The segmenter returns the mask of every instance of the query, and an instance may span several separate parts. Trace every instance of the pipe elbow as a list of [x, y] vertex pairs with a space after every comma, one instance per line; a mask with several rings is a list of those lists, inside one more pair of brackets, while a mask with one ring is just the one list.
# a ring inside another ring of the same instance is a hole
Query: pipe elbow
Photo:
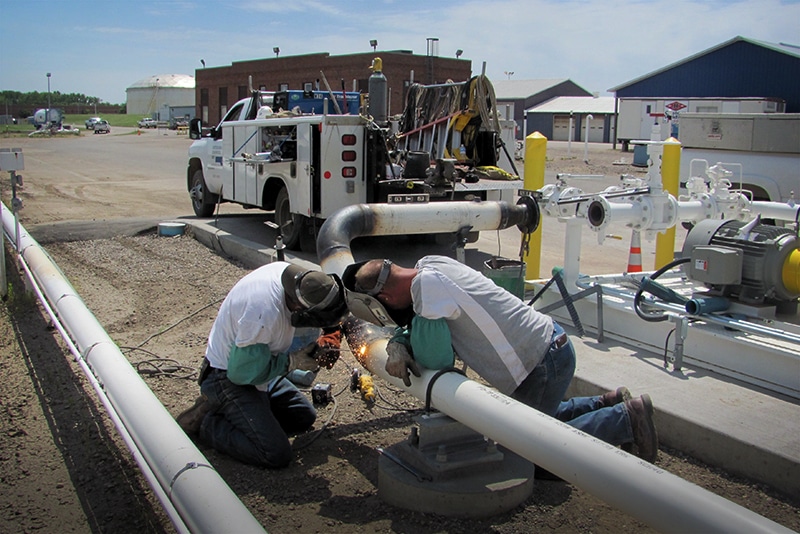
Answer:
[[[320, 229], [317, 239], [317, 251], [321, 266], [325, 269], [325, 265], [336, 257], [343, 257], [344, 261], [352, 262], [352, 257], [350, 243], [354, 238], [368, 234], [374, 225], [374, 215], [370, 206], [365, 204], [354, 204], [346, 207], [336, 212], [324, 222]], [[335, 267], [334, 271], [341, 275], [343, 270]]]

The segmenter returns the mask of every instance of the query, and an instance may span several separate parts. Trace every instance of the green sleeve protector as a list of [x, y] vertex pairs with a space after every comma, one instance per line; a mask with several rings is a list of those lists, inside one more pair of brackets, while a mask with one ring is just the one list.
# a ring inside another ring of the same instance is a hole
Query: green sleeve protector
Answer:
[[451, 333], [445, 319], [441, 318], [432, 320], [417, 315], [412, 319], [410, 331], [410, 340], [415, 360], [424, 367], [435, 370], [453, 366], [454, 362], [454, 353], [452, 348]]
[[227, 373], [228, 379], [236, 385], [255, 385], [264, 383], [285, 373], [288, 368], [288, 354], [282, 353], [273, 354], [267, 344], [255, 344], [242, 347], [234, 345], [230, 352]]

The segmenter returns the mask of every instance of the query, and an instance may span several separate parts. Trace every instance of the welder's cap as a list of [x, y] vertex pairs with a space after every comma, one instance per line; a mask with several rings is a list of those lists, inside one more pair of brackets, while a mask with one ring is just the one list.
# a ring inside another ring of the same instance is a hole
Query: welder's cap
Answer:
[[281, 282], [287, 297], [303, 306], [303, 310], [292, 313], [292, 324], [297, 327], [306, 326], [324, 327], [337, 324], [347, 312], [347, 308], [343, 285], [338, 276], [304, 268], [297, 265], [291, 264], [282, 272]]
[[349, 265], [345, 270], [342, 276], [342, 281], [345, 288], [345, 294], [349, 311], [356, 317], [380, 326], [394, 327], [398, 325], [390, 313], [376, 297], [382, 289], [387, 279], [392, 264], [390, 260], [385, 260], [379, 275], [375, 287], [366, 289], [357, 287], [356, 280], [356, 273], [367, 261], [360, 262]]

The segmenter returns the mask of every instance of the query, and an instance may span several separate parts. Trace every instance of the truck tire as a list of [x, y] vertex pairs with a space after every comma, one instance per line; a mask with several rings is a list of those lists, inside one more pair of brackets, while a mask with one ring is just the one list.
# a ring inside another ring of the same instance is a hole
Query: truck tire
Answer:
[[284, 245], [291, 250], [299, 250], [300, 240], [304, 226], [304, 217], [296, 214], [292, 214], [288, 192], [286, 188], [282, 186], [276, 197], [274, 214], [275, 222], [278, 226]]
[[206, 218], [213, 215], [215, 204], [208, 201], [210, 200], [204, 179], [202, 170], [198, 169], [194, 173], [192, 177], [191, 186], [189, 193], [194, 213], [197, 217]]

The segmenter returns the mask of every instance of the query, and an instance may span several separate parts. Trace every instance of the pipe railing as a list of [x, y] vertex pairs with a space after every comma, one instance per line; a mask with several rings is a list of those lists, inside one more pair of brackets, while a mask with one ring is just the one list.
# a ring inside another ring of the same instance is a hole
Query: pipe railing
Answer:
[[77, 349], [85, 365], [103, 386], [106, 400], [113, 408], [112, 420], [123, 425], [119, 430], [129, 445], [134, 445], [138, 452], [134, 454], [138, 462], [140, 454], [153, 476], [147, 477], [148, 483], [156, 482], [160, 488], [154, 490], [157, 495], [166, 495], [183, 524], [176, 522], [176, 528], [183, 531], [184, 525], [192, 532], [204, 533], [229, 532], [266, 532], [263, 528], [178, 425], [117, 347], [68, 281], [39, 244], [19, 225], [15, 225], [14, 215], [1, 203], [3, 228], [18, 246], [17, 252], [21, 261], [25, 262], [48, 304], [63, 324], [70, 340]]
[[[344, 323], [344, 332], [353, 352], [370, 372], [422, 400], [427, 400], [429, 390], [431, 406], [501, 444], [528, 460], [659, 530], [667, 532], [714, 532], [771, 533], [792, 531], [774, 522], [635, 457], [457, 373], [445, 373], [429, 388], [429, 384], [436, 373], [424, 369], [420, 378], [412, 377], [410, 388], [385, 371], [386, 345], [393, 332], [351, 317]], [[354, 260], [348, 243], [354, 238], [369, 235], [390, 235], [379, 233], [391, 227], [393, 234], [409, 233], [424, 223], [427, 232], [450, 231], [454, 226], [481, 225], [478, 214], [462, 210], [459, 202], [416, 205], [413, 217], [407, 216], [407, 205], [368, 205], [352, 206], [336, 213], [323, 224], [317, 242], [320, 265], [325, 272], [340, 274]], [[504, 210], [503, 203], [486, 202], [481, 215]], [[441, 217], [451, 206], [454, 212], [460, 211], [466, 217], [458, 221]], [[444, 228], [437, 224], [438, 220], [448, 221]], [[386, 216], [391, 220], [391, 225], [383, 221]], [[499, 222], [501, 217], [491, 217]]]

